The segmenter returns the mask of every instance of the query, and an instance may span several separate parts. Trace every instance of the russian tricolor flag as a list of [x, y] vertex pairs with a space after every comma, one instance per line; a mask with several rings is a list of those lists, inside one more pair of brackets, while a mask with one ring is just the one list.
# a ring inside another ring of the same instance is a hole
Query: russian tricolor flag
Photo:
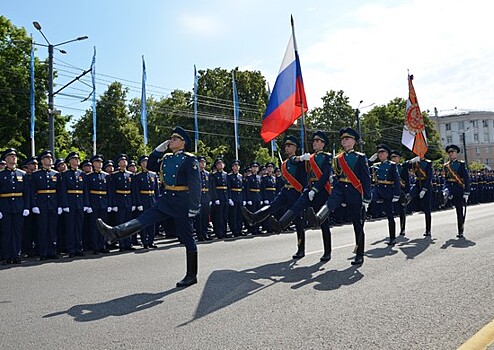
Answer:
[[275, 138], [291, 126], [302, 114], [308, 110], [302, 76], [300, 63], [294, 34], [292, 30], [292, 35], [290, 39], [273, 90], [269, 99], [267, 108], [262, 121], [261, 136], [264, 142], [268, 142]]

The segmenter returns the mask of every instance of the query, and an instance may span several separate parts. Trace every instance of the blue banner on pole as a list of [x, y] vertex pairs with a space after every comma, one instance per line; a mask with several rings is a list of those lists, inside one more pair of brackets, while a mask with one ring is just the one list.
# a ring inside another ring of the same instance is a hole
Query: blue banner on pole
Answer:
[[148, 124], [147, 115], [146, 94], [146, 82], [147, 78], [146, 73], [146, 68], [145, 63], [144, 56], [142, 56], [143, 71], [142, 76], [142, 84], [141, 105], [141, 122], [143, 129], [144, 140], [144, 144], [147, 145], [148, 141]]
[[239, 104], [237, 90], [235, 80], [234, 73], [232, 70], [233, 91], [233, 95], [234, 115], [234, 127], [235, 137], [236, 149], [240, 149], [240, 145], [238, 129], [239, 115]]

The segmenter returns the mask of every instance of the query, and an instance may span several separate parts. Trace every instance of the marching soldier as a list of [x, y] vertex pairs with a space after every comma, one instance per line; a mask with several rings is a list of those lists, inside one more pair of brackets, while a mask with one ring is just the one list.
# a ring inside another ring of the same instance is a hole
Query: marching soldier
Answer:
[[[377, 145], [377, 155], [379, 162], [372, 165], [372, 174], [375, 180], [375, 185], [372, 191], [372, 201], [378, 202], [383, 204], [383, 209], [388, 221], [389, 240], [388, 245], [396, 245], [396, 227], [394, 219], [393, 203], [398, 202], [400, 195], [400, 177], [397, 168], [396, 163], [388, 160], [388, 157], [391, 152], [390, 148], [384, 144]], [[371, 159], [375, 156], [373, 155]]]
[[[37, 237], [37, 233], [36, 216], [31, 214], [24, 218], [24, 222], [22, 242], [22, 250], [23, 254], [27, 257], [35, 257], [38, 246]], [[34, 156], [25, 160], [24, 164], [23, 169], [26, 173], [26, 181], [25, 185], [30, 187], [30, 182], [32, 175], [38, 168], [38, 159]]]
[[209, 241], [212, 239], [209, 235], [208, 231], [210, 210], [212, 202], [210, 192], [210, 173], [206, 169], [207, 161], [205, 156], [199, 156], [198, 159], [200, 172], [201, 184], [201, 201], [200, 212], [195, 218], [194, 222], [198, 241]]
[[70, 152], [64, 162], [70, 165], [69, 169], [61, 174], [61, 188], [60, 199], [64, 214], [65, 224], [65, 235], [67, 247], [67, 251], [70, 257], [79, 256], [84, 256], [82, 242], [83, 238], [82, 236], [84, 212], [88, 210], [87, 198], [84, 191], [85, 183], [85, 175], [82, 170], [78, 169], [80, 162], [79, 156], [77, 152]]
[[410, 178], [409, 173], [407, 168], [400, 164], [401, 156], [402, 156], [400, 152], [396, 150], [391, 150], [390, 159], [396, 164], [397, 168], [400, 178], [400, 198], [399, 202], [395, 203], [395, 213], [399, 213], [400, 223], [400, 235], [406, 235], [406, 214], [407, 206], [410, 201], [410, 197], [409, 193], [410, 189]]
[[417, 156], [405, 163], [405, 166], [415, 174], [415, 183], [410, 192], [411, 197], [417, 201], [418, 201], [419, 207], [425, 214], [425, 222], [426, 226], [424, 236], [429, 237], [431, 236], [431, 206], [432, 196], [431, 192], [432, 174], [432, 163], [430, 160]]
[[463, 237], [464, 229], [465, 214], [463, 213], [463, 209], [467, 204], [470, 191], [470, 186], [467, 168], [464, 161], [458, 161], [458, 153], [460, 152], [460, 148], [453, 144], [446, 147], [446, 151], [449, 157], [449, 161], [444, 164], [445, 176], [446, 183], [445, 184], [445, 189], [452, 201], [452, 203], [456, 210], [458, 232], [457, 237]]
[[[110, 188], [112, 201], [112, 209], [115, 214], [115, 220], [117, 224], [121, 224], [127, 222], [132, 219], [132, 211], [133, 207], [132, 194], [132, 172], [127, 171], [128, 157], [126, 154], [121, 154], [117, 157], [116, 162], [119, 168], [111, 175]], [[119, 251], [130, 251], [135, 250], [131, 243], [131, 239], [128, 237], [124, 237], [119, 240]]]
[[210, 176], [211, 186], [212, 209], [214, 213], [213, 218], [213, 226], [215, 235], [219, 239], [227, 238], [226, 227], [228, 214], [228, 197], [227, 174], [224, 170], [224, 162], [222, 158], [218, 158], [213, 162], [213, 167], [216, 171]]
[[365, 219], [365, 213], [371, 200], [371, 180], [366, 156], [362, 153], [356, 152], [353, 148], [360, 138], [359, 134], [351, 128], [342, 128], [339, 133], [342, 147], [344, 151], [336, 156], [334, 162], [334, 170], [337, 181], [335, 182], [333, 190], [326, 203], [316, 215], [312, 208], [308, 208], [307, 213], [307, 218], [311, 226], [318, 227], [327, 219], [330, 213], [343, 204], [347, 205], [354, 228], [356, 244], [356, 256], [351, 265], [361, 265], [364, 261], [364, 250], [365, 236], [363, 228], [363, 224]]
[[103, 156], [98, 154], [91, 157], [90, 161], [92, 165], [93, 171], [86, 176], [85, 183], [85, 191], [88, 198], [88, 208], [86, 211], [88, 214], [88, 226], [91, 245], [94, 254], [109, 252], [105, 246], [105, 242], [102, 235], [99, 234], [96, 227], [97, 218], [99, 218], [107, 222], [108, 214], [112, 209], [111, 205], [109, 186], [109, 181], [110, 175], [106, 172], [102, 171], [103, 161]]
[[[158, 178], [156, 173], [148, 170], [147, 166], [149, 157], [144, 155], [139, 158], [138, 163], [141, 167], [142, 171], [134, 176], [133, 181], [134, 186], [133, 191], [136, 208], [137, 218], [143, 211], [152, 207], [155, 203], [158, 196]], [[153, 248], [159, 248], [154, 244], [155, 232], [155, 226], [154, 224], [147, 227], [140, 232], [141, 240], [144, 249]]]
[[228, 202], [230, 206], [228, 210], [228, 222], [233, 235], [233, 236], [237, 237], [243, 235], [242, 230], [242, 216], [241, 207], [242, 207], [244, 198], [243, 193], [243, 176], [239, 173], [240, 167], [240, 160], [234, 160], [231, 164], [232, 172], [227, 175], [227, 184], [229, 193], [228, 198], [229, 196]]
[[58, 223], [58, 216], [62, 214], [62, 209], [60, 201], [61, 187], [60, 174], [56, 171], [52, 169], [53, 159], [52, 152], [48, 150], [41, 153], [38, 158], [42, 165], [40, 169], [33, 173], [30, 183], [32, 213], [37, 214], [38, 239], [40, 260], [53, 259], [57, 259], [60, 257], [56, 254], [57, 248], [56, 236]]
[[[250, 167], [251, 175], [247, 176], [244, 184], [245, 192], [246, 208], [251, 212], [255, 212], [260, 209], [262, 204], [260, 190], [261, 192], [261, 177], [257, 174], [260, 166], [258, 162], [254, 161], [255, 162], [251, 162]], [[256, 223], [252, 223], [254, 224], [248, 226], [248, 231], [253, 235], [259, 234], [259, 225]]]
[[[57, 254], [62, 254], [67, 252], [67, 245], [66, 232], [65, 223], [66, 219], [63, 211], [59, 216], [57, 228]], [[54, 162], [54, 169], [62, 175], [67, 169], [67, 165], [64, 158], [57, 158]]]
[[[282, 164], [282, 173], [286, 183], [281, 191], [270, 205], [263, 207], [259, 210], [253, 213], [243, 206], [242, 213], [250, 225], [254, 225], [265, 220], [269, 217], [269, 222], [271, 226], [276, 233], [280, 233], [283, 228], [288, 225], [291, 221], [295, 222], [297, 237], [297, 252], [291, 257], [294, 259], [302, 259], [305, 255], [305, 237], [304, 224], [300, 215], [295, 213], [290, 209], [299, 197], [307, 183], [307, 175], [305, 165], [305, 161], [309, 159], [309, 153], [301, 156], [296, 156], [296, 151], [300, 144], [295, 136], [286, 136], [284, 140], [285, 153], [287, 158]], [[286, 210], [279, 222], [271, 215], [282, 209]]]
[[0, 171], [0, 219], [2, 255], [5, 260], [2, 264], [17, 264], [21, 263], [21, 244], [23, 229], [23, 217], [29, 216], [29, 182], [26, 174], [23, 170], [17, 169], [17, 150], [13, 148], [8, 148], [2, 154], [2, 158], [5, 162], [5, 168]]
[[[160, 175], [164, 189], [163, 193], [154, 206], [144, 211], [142, 215], [137, 218], [114, 227], [108, 226], [98, 219], [98, 228], [108, 241], [114, 241], [131, 235], [149, 225], [165, 219], [174, 219], [177, 226], [177, 234], [185, 245], [187, 253], [187, 272], [185, 277], [177, 283], [177, 287], [186, 287], [197, 283], [197, 247], [193, 236], [192, 223], [193, 217], [198, 214], [200, 205], [201, 185], [198, 163], [195, 155], [183, 151], [191, 144], [191, 139], [185, 130], [177, 126], [173, 131], [171, 138], [158, 146], [151, 154], [148, 161], [148, 169], [154, 171], [160, 170]], [[173, 153], [163, 154], [168, 147]]]

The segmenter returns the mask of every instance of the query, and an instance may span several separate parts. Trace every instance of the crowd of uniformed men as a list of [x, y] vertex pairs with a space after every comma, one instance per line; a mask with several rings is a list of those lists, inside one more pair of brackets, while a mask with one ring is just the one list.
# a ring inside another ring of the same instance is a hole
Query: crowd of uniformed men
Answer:
[[[407, 214], [422, 210], [425, 215], [425, 236], [430, 236], [432, 230], [431, 211], [452, 206], [456, 208], [459, 238], [463, 236], [465, 205], [494, 201], [494, 175], [493, 171], [468, 172], [464, 162], [457, 160], [460, 149], [452, 144], [445, 149], [450, 158], [441, 169], [433, 169], [431, 160], [418, 157], [403, 162], [401, 152], [381, 144], [370, 158], [354, 150], [360, 136], [354, 129], [346, 128], [339, 131], [343, 152], [334, 156], [324, 150], [330, 141], [325, 133], [319, 130], [312, 135], [312, 154], [295, 155], [300, 143], [293, 135], [284, 138], [286, 159], [279, 168], [270, 162], [262, 165], [255, 161], [246, 166], [235, 160], [228, 162], [218, 157], [209, 168], [205, 157], [188, 154], [194, 171], [197, 163], [200, 179], [200, 204], [198, 213], [189, 208], [189, 215], [197, 241], [281, 232], [295, 227], [297, 238], [297, 250], [293, 258], [298, 259], [305, 255], [305, 228], [321, 226], [324, 251], [321, 261], [331, 260], [331, 226], [352, 222], [355, 231], [356, 256], [352, 264], [363, 264], [364, 248], [364, 219], [385, 217], [388, 221], [389, 246], [396, 243], [396, 234], [405, 235]], [[162, 165], [148, 168], [149, 156], [142, 156], [135, 162], [123, 153], [111, 161], [98, 154], [82, 162], [77, 152], [72, 152], [64, 159], [54, 160], [49, 150], [18, 164], [17, 151], [11, 147], [3, 151], [0, 163], [0, 204], [1, 256], [4, 264], [18, 264], [26, 257], [37, 257], [41, 260], [56, 259], [64, 254], [70, 257], [82, 256], [89, 251], [93, 254], [108, 253], [112, 248], [122, 251], [156, 248], [155, 237], [163, 229], [171, 236], [176, 235], [187, 247], [188, 253], [196, 248], [181, 232], [188, 229], [172, 218], [179, 216], [172, 213], [160, 218], [174, 203], [155, 205], [164, 194], [171, 193], [171, 197], [192, 191], [191, 178], [175, 171], [186, 160], [185, 156], [174, 158], [190, 144], [189, 136], [180, 128], [176, 128], [171, 136], [183, 141], [185, 147], [173, 149], [168, 158], [161, 158], [169, 145], [168, 141], [158, 147], [152, 161]], [[113, 225], [126, 225], [129, 221], [137, 224], [125, 232], [141, 230], [127, 237], [118, 234], [110, 241], [97, 231], [98, 219]], [[189, 178], [186, 186], [177, 185], [180, 175]], [[145, 212], [155, 216], [136, 221]], [[398, 231], [395, 226], [395, 216], [400, 217]], [[186, 200], [195, 201], [194, 196], [185, 196]], [[143, 221], [162, 224], [142, 225]], [[162, 211], [151, 213], [154, 206]], [[109, 244], [118, 239], [118, 244]], [[185, 285], [196, 283], [190, 280]]]

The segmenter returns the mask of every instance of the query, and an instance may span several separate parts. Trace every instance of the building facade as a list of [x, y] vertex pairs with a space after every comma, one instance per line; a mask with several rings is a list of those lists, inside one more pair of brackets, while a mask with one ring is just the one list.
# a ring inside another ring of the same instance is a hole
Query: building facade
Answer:
[[488, 169], [494, 168], [494, 112], [490, 111], [476, 111], [453, 109], [455, 110], [439, 111], [435, 110], [433, 115], [429, 117], [435, 121], [436, 127], [440, 134], [441, 144], [444, 147], [449, 144], [457, 144], [461, 149], [460, 158], [465, 160], [465, 155], [468, 163], [477, 161], [486, 165]]

